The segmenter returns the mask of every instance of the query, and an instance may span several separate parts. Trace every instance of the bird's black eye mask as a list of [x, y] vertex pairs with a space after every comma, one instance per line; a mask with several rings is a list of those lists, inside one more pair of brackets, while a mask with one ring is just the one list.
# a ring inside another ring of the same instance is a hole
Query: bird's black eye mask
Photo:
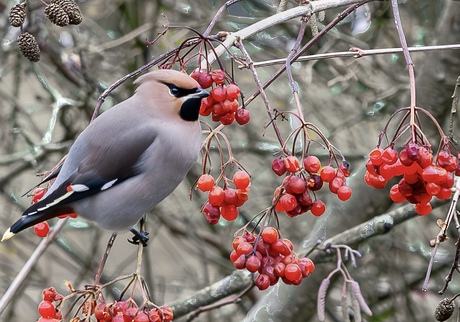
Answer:
[[[202, 97], [191, 97], [184, 101], [181, 106], [179, 113], [179, 115], [183, 120], [188, 121], [197, 121], [199, 116], [199, 111]], [[177, 98], [185, 97], [191, 95], [199, 93], [199, 88], [189, 89], [184, 89], [177, 86], [171, 83], [162, 82], [167, 86], [168, 86], [170, 91], [170, 95], [171, 95]]]
[[167, 86], [168, 86], [170, 94], [175, 97], [178, 98], [184, 97], [188, 95], [197, 93], [197, 88], [191, 89], [184, 89], [177, 86], [171, 83], [162, 82]]

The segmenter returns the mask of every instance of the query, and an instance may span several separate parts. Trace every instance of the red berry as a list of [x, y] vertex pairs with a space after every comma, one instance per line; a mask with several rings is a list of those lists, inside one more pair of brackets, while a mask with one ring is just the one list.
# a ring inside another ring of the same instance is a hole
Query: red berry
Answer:
[[265, 274], [261, 274], [256, 278], [255, 283], [256, 287], [257, 286], [259, 290], [263, 290], [267, 289], [270, 285], [270, 278]]
[[423, 169], [427, 167], [433, 163], [433, 156], [431, 152], [427, 148], [423, 147], [419, 147], [417, 153], [418, 156], [417, 161], [418, 163]]
[[339, 171], [340, 170], [337, 175], [341, 174], [339, 173], [343, 174], [344, 177], [349, 177], [350, 175], [350, 164], [349, 162], [344, 160], [340, 163], [338, 169], [339, 167]]
[[210, 93], [212, 98], [217, 102], [221, 102], [225, 101], [226, 97], [226, 91], [224, 87], [222, 86], [218, 86], [213, 89], [212, 89]]
[[42, 238], [47, 236], [50, 230], [49, 224], [45, 221], [42, 222], [34, 225], [34, 231], [37, 236]]
[[236, 250], [236, 251], [239, 256], [243, 255], [247, 255], [253, 251], [253, 247], [251, 243], [247, 242], [243, 242], [239, 244]]
[[423, 216], [427, 215], [431, 212], [432, 208], [431, 204], [429, 203], [424, 204], [420, 203], [417, 203], [415, 206], [415, 210], [419, 215]]
[[316, 174], [311, 174], [309, 178], [307, 180], [307, 184], [310, 190], [315, 191], [319, 190], [322, 188], [323, 184], [323, 180], [322, 180], [320, 175]]
[[324, 203], [320, 200], [315, 200], [312, 205], [311, 212], [314, 216], [321, 216], [325, 211], [326, 207]]
[[101, 320], [103, 321], [110, 317], [110, 314], [108, 313], [108, 309], [105, 302], [101, 302], [97, 303], [94, 311], [94, 315], [97, 320]]
[[312, 260], [308, 258], [304, 257], [300, 259], [298, 264], [301, 269], [302, 275], [304, 278], [314, 272], [315, 266]]
[[212, 73], [212, 80], [217, 84], [223, 84], [225, 81], [225, 72], [221, 70], [214, 70]]
[[220, 187], [218, 186], [214, 186], [209, 193], [208, 196], [209, 203], [215, 206], [219, 206], [224, 202], [225, 198], [225, 194], [224, 190]]
[[283, 161], [285, 162], [285, 166], [287, 171], [293, 173], [297, 172], [300, 168], [300, 164], [298, 159], [294, 156], [289, 156]]
[[265, 243], [270, 244], [271, 244], [277, 241], [279, 236], [278, 231], [273, 227], [265, 227], [262, 232], [261, 235], [261, 236]]
[[286, 256], [290, 254], [291, 253], [291, 249], [280, 239], [277, 239], [276, 241], [270, 244], [270, 248], [276, 251], [277, 255], [280, 254], [284, 256]]
[[247, 124], [250, 120], [250, 111], [245, 108], [241, 108], [236, 111], [236, 116], [235, 114], [236, 121], [239, 125], [243, 125]]
[[32, 195], [32, 203], [35, 203], [39, 201], [44, 195], [47, 191], [47, 189], [45, 188], [37, 188], [33, 190]]
[[391, 147], [387, 147], [383, 152], [381, 156], [382, 162], [388, 165], [391, 165], [395, 163], [398, 159], [398, 152]]
[[415, 143], [413, 142], [409, 142], [407, 145], [405, 150], [408, 158], [409, 159], [413, 161], [416, 161], [418, 158], [418, 150], [419, 146]]
[[286, 192], [293, 194], [301, 194], [305, 191], [307, 187], [307, 183], [301, 178], [297, 176], [287, 176], [285, 180], [287, 184], [286, 183], [285, 189], [286, 187]]
[[212, 190], [212, 189], [214, 185], [214, 178], [209, 174], [202, 174], [198, 180], [197, 186], [199, 190], [203, 191], [203, 192]]
[[236, 219], [238, 216], [238, 208], [234, 205], [231, 204], [229, 205], [222, 206], [220, 210], [222, 217], [228, 221], [232, 221]]
[[196, 80], [197, 82], [198, 80], [198, 79], [201, 73], [200, 71], [195, 71], [191, 73], [190, 76], [192, 78]]
[[225, 194], [224, 203], [222, 204], [227, 205], [235, 205], [238, 201], [237, 190], [236, 190], [232, 188], [226, 188], [228, 189], [224, 190]]
[[233, 182], [236, 188], [239, 189], [244, 189], [248, 187], [250, 182], [250, 178], [249, 174], [246, 171], [240, 170], [236, 172], [233, 177]]
[[304, 160], [304, 168], [310, 173], [316, 173], [320, 170], [321, 166], [320, 160], [315, 156], [311, 155], [309, 156], [307, 156]]
[[235, 84], [231, 83], [232, 84], [227, 85], [226, 89], [227, 93], [227, 98], [230, 100], [237, 100], [240, 93], [240, 91], [239, 87]]
[[284, 272], [284, 277], [290, 281], [294, 281], [302, 277], [302, 273], [300, 268], [298, 264], [294, 264], [292, 263], [287, 265], [286, 266]]
[[280, 198], [278, 202], [280, 205], [284, 210], [282, 211], [290, 211], [294, 209], [297, 205], [297, 199], [292, 194], [286, 193], [280, 197]]
[[336, 169], [335, 169], [331, 166], [327, 165], [329, 166], [325, 166], [321, 169], [320, 174], [321, 177], [324, 182], [330, 182], [335, 178], [336, 174]]
[[218, 206], [215, 206], [209, 203], [208, 203], [203, 207], [202, 211], [205, 217], [209, 223], [210, 224], [212, 225], [217, 224], [220, 218], [220, 211]]
[[441, 192], [441, 186], [435, 183], [427, 183], [425, 187], [426, 191], [429, 195], [434, 196]]
[[122, 312], [119, 312], [113, 317], [112, 322], [126, 322], [124, 316]]
[[273, 172], [279, 176], [283, 175], [286, 171], [286, 168], [284, 160], [281, 158], [277, 158], [272, 161], [272, 168]]
[[346, 200], [350, 199], [351, 195], [352, 195], [352, 191], [350, 187], [343, 185], [345, 186], [342, 186], [338, 189], [337, 194], [338, 198], [342, 201], [346, 201]]
[[42, 291], [43, 299], [44, 301], [48, 301], [50, 302], [62, 300], [63, 296], [61, 294], [57, 293], [56, 289], [54, 287], [50, 287]]
[[378, 165], [382, 164], [383, 160], [382, 159], [383, 149], [379, 148], [376, 148], [372, 150], [369, 155], [371, 161], [373, 165]]
[[233, 113], [237, 112], [238, 108], [239, 105], [237, 101], [233, 100], [229, 100], [228, 97], [226, 100], [222, 102], [222, 109], [227, 113]]
[[247, 259], [245, 265], [246, 268], [249, 272], [253, 273], [257, 272], [260, 268], [261, 266], [261, 262], [259, 258], [255, 255], [253, 255], [248, 258]]
[[149, 317], [146, 313], [142, 312], [138, 312], [140, 313], [134, 318], [133, 322], [148, 322], [150, 321]]
[[404, 195], [399, 191], [399, 186], [398, 184], [394, 184], [390, 191], [390, 198], [391, 198], [393, 202], [400, 203], [405, 201], [406, 199]]
[[211, 74], [204, 72], [202, 73], [200, 73], [200, 74], [197, 81], [203, 89], [205, 89], [211, 87], [213, 83], [213, 80]]
[[51, 302], [47, 301], [43, 301], [39, 304], [38, 309], [38, 311], [41, 316], [45, 318], [49, 318], [53, 319], [58, 317], [57, 316], [56, 311], [54, 306]]
[[201, 100], [201, 102], [199, 114], [203, 116], [208, 116], [212, 113], [213, 109], [213, 107], [215, 103], [211, 96], [209, 96]]
[[235, 113], [228, 113], [226, 114], [221, 116], [220, 118], [220, 122], [224, 125], [229, 125], [233, 123], [235, 119]]

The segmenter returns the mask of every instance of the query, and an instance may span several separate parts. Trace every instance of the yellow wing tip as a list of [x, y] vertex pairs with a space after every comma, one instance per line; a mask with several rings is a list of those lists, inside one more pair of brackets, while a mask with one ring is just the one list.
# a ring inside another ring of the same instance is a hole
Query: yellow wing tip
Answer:
[[2, 238], [1, 241], [2, 242], [11, 238], [15, 235], [15, 234], [10, 231], [10, 228], [8, 228], [8, 230], [4, 233]]

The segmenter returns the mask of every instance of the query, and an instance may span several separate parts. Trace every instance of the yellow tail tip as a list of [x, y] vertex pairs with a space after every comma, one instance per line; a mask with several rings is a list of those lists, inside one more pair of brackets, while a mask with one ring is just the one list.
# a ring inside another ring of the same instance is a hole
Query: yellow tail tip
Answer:
[[8, 228], [8, 230], [4, 233], [2, 238], [1, 241], [2, 242], [11, 238], [15, 235], [15, 234], [10, 231], [10, 228]]

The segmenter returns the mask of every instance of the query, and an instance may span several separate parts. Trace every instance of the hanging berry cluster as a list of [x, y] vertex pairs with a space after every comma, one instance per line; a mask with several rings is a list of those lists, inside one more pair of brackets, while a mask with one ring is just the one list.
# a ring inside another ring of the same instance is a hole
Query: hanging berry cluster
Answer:
[[[217, 224], [221, 216], [228, 221], [234, 221], [238, 216], [238, 207], [240, 207], [249, 199], [250, 183], [250, 176], [245, 170], [238, 170], [233, 176], [233, 180], [230, 181], [228, 178], [222, 178], [224, 183], [224, 188], [220, 187], [215, 181], [211, 174], [202, 174], [197, 183], [197, 188], [204, 192], [208, 192], [208, 202], [203, 206], [202, 211], [209, 224]], [[231, 182], [235, 188], [228, 187]]]
[[[454, 150], [450, 140], [444, 134], [434, 118], [424, 109], [417, 107], [407, 112], [389, 145], [385, 149], [378, 146], [370, 152], [368, 161], [366, 166], [367, 170], [364, 177], [366, 183], [370, 186], [380, 189], [384, 188], [391, 179], [398, 177], [400, 181], [393, 185], [390, 191], [390, 197], [393, 201], [398, 203], [406, 201], [415, 205], [415, 211], [420, 215], [428, 215], [432, 209], [430, 202], [433, 196], [443, 201], [449, 199], [452, 193], [451, 189], [454, 183], [454, 174], [460, 176], [460, 165], [459, 158], [450, 149]], [[413, 112], [416, 116], [412, 120], [419, 120], [418, 112], [422, 112], [430, 117], [437, 127], [442, 139], [437, 155], [434, 156], [430, 145], [419, 124], [410, 120], [409, 125], [403, 126], [402, 122]], [[406, 129], [411, 129], [410, 139], [404, 144], [402, 149], [399, 153], [395, 148], [395, 142]], [[389, 124], [396, 113], [409, 110], [405, 108], [397, 111], [390, 119]], [[387, 125], [380, 137], [386, 134]]]
[[[9, 16], [9, 22], [12, 27], [21, 27], [21, 33], [17, 39], [18, 48], [23, 56], [33, 62], [38, 62], [40, 59], [40, 49], [37, 41], [33, 35], [28, 32], [23, 32], [23, 25], [27, 14], [26, 9], [27, 1], [15, 5], [10, 9]], [[51, 0], [50, 4], [45, 4], [44, 11], [44, 15], [54, 24], [61, 27], [67, 26], [68, 24], [79, 25], [82, 21], [82, 15], [78, 4], [73, 0]]]
[[[74, 315], [75, 321], [83, 321], [76, 316], [80, 315], [92, 321], [92, 315], [97, 321], [104, 322], [167, 322], [172, 321], [174, 317], [172, 309], [167, 306], [163, 306], [159, 307], [150, 302], [142, 307], [139, 307], [132, 298], [117, 301], [107, 304], [101, 293], [88, 296], [92, 291], [88, 290], [78, 292], [73, 289], [73, 293], [65, 297], [57, 292], [55, 288], [49, 287], [43, 291], [43, 301], [39, 304], [38, 309], [40, 317], [36, 322], [57, 322], [67, 318], [62, 311], [64, 306], [64, 302], [76, 294], [82, 295], [83, 301], [79, 307], [78, 312]], [[93, 300], [93, 296], [97, 297], [97, 300]]]
[[133, 322], [168, 322], [173, 320], [173, 313], [171, 307], [155, 307], [151, 309], [142, 309], [138, 307], [134, 301], [118, 301], [109, 305], [102, 301], [95, 305], [93, 312], [94, 312], [94, 316], [98, 321], [105, 322], [124, 322], [128, 321]]
[[460, 173], [460, 168], [457, 157], [453, 156], [448, 149], [440, 152], [435, 161], [432, 153], [429, 148], [411, 142], [399, 153], [390, 146], [385, 149], [377, 148], [370, 152], [370, 159], [366, 165], [367, 169], [365, 176], [365, 180], [367, 184], [379, 189], [384, 188], [389, 180], [395, 177], [402, 177], [397, 184], [393, 185], [390, 191], [390, 197], [393, 201], [398, 203], [407, 201], [415, 205], [415, 210], [420, 215], [427, 215], [432, 209], [430, 202], [431, 198], [435, 197], [441, 200], [446, 200], [450, 198], [452, 192], [451, 189], [454, 183], [454, 171], [458, 176]]
[[240, 236], [235, 237], [233, 244], [233, 250], [230, 255], [230, 259], [237, 269], [246, 269], [252, 273], [258, 273], [255, 283], [259, 290], [264, 290], [271, 286], [275, 285], [281, 279], [285, 284], [292, 285], [299, 285], [303, 279], [313, 273], [315, 267], [311, 259], [305, 257], [300, 259], [293, 250], [292, 242], [288, 239], [284, 238], [280, 238], [278, 230], [274, 227], [266, 226], [259, 235], [246, 231]]
[[[34, 225], [34, 231], [37, 236], [43, 238], [47, 236], [49, 234], [50, 228], [49, 224], [45, 221], [44, 221]], [[34, 204], [38, 202], [44, 196], [48, 189], [46, 188], [37, 188], [33, 190], [32, 195], [32, 204]], [[67, 214], [59, 215], [58, 218], [62, 219], [67, 217], [76, 218], [78, 214], [74, 213], [71, 213]]]
[[336, 194], [340, 200], [345, 201], [351, 197], [352, 193], [351, 188], [345, 185], [345, 180], [350, 174], [350, 164], [346, 161], [342, 161], [337, 168], [327, 165], [322, 168], [319, 158], [313, 155], [308, 155], [303, 160], [303, 168], [301, 168], [299, 159], [295, 156], [289, 156], [285, 158], [278, 158], [273, 160], [272, 165], [273, 172], [279, 176], [288, 173], [281, 185], [277, 187], [274, 193], [273, 203], [277, 212], [284, 212], [290, 217], [295, 217], [300, 215], [309, 211], [315, 216], [320, 216], [325, 212], [326, 206], [324, 202], [320, 200], [313, 200], [314, 192], [320, 190], [323, 186], [324, 182], [328, 183], [330, 192]]
[[207, 89], [214, 85], [213, 89], [210, 92], [210, 96], [201, 101], [200, 115], [205, 116], [211, 115], [214, 122], [220, 122], [224, 125], [229, 125], [236, 121], [240, 125], [244, 125], [248, 123], [250, 119], [250, 112], [244, 108], [239, 108], [238, 98], [240, 97], [240, 88], [235, 84], [230, 82], [229, 84], [225, 85], [227, 78], [225, 72], [222, 70], [215, 70], [211, 72], [193, 72], [190, 77], [195, 78], [202, 88]]

